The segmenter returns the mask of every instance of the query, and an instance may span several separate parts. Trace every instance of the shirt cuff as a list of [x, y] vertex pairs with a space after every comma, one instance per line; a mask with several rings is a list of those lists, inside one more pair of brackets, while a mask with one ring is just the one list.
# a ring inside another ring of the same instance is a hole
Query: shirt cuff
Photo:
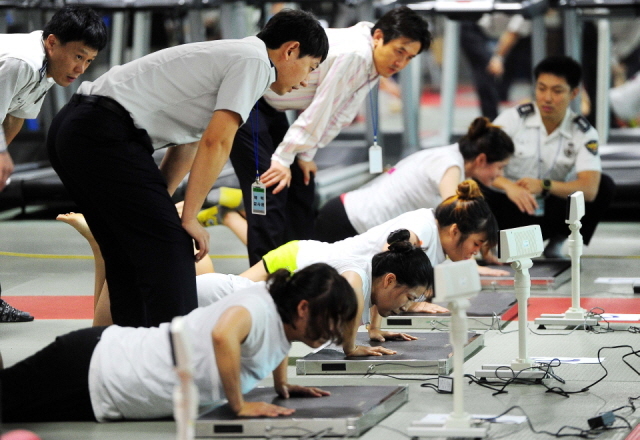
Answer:
[[280, 155], [274, 153], [271, 158], [272, 161], [276, 161], [286, 167], [290, 167], [295, 159], [295, 155], [291, 156], [287, 155], [284, 157]]

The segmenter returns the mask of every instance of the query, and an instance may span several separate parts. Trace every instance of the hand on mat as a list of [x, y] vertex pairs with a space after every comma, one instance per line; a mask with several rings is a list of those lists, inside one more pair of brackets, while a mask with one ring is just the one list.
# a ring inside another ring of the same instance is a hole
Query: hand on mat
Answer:
[[279, 396], [283, 398], [288, 398], [292, 396], [306, 397], [316, 397], [329, 396], [330, 392], [321, 389], [316, 387], [307, 387], [299, 385], [289, 384], [284, 384], [276, 388], [276, 391]]
[[348, 353], [345, 353], [347, 357], [368, 356], [373, 356], [392, 355], [397, 353], [396, 351], [383, 347], [374, 347], [368, 346], [356, 345], [354, 349]]
[[504, 276], [509, 276], [510, 272], [505, 270], [492, 268], [491, 267], [483, 266], [478, 266], [478, 269], [479, 275], [484, 276], [493, 276], [497, 277]]
[[237, 414], [238, 416], [247, 417], [258, 417], [262, 416], [271, 417], [276, 417], [286, 415], [290, 415], [295, 412], [295, 409], [282, 407], [264, 402], [244, 402], [241, 409]]
[[276, 194], [290, 185], [291, 177], [291, 172], [290, 168], [283, 165], [279, 161], [272, 160], [270, 168], [261, 175], [260, 181], [268, 188], [276, 184], [278, 184], [271, 193]]
[[448, 309], [437, 304], [431, 303], [424, 301], [419, 301], [421, 302], [416, 302], [409, 305], [407, 312], [414, 313], [448, 313], [449, 311]]
[[198, 251], [195, 256], [195, 260], [199, 261], [209, 254], [209, 233], [195, 218], [187, 220], [183, 218], [182, 226], [193, 239], [195, 244], [195, 246]]
[[417, 339], [416, 337], [409, 335], [405, 333], [384, 331], [377, 329], [375, 330], [369, 330], [369, 336], [371, 340], [382, 342], [386, 340], [403, 340], [408, 341]]

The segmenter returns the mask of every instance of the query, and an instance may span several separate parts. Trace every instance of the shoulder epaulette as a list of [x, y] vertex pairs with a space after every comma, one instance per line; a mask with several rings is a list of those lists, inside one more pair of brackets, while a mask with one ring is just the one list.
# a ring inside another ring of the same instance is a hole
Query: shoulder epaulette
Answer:
[[578, 125], [579, 130], [584, 133], [585, 133], [591, 128], [591, 124], [589, 122], [584, 116], [580, 115], [576, 116], [573, 120], [574, 123]]
[[527, 103], [521, 105], [517, 107], [517, 111], [518, 113], [521, 117], [525, 117], [529, 115], [534, 113], [535, 109], [533, 103]]

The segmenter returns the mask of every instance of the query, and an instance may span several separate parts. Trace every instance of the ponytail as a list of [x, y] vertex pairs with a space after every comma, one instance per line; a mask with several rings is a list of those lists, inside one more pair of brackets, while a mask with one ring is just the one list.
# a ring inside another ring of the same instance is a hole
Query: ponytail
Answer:
[[478, 117], [470, 124], [467, 134], [458, 141], [459, 150], [465, 161], [472, 161], [479, 155], [484, 153], [487, 159], [487, 163], [492, 163], [502, 161], [514, 154], [515, 149], [512, 139], [498, 126], [494, 125], [485, 117]]
[[474, 180], [469, 179], [464, 181], [458, 185], [456, 195], [450, 197], [443, 201], [435, 210], [435, 216], [440, 227], [446, 227], [456, 223], [462, 235], [459, 242], [464, 241], [471, 234], [478, 233], [485, 234], [488, 247], [494, 247], [498, 241], [499, 228], [497, 222], [478, 185]]
[[309, 304], [309, 314], [310, 318], [306, 336], [313, 340], [327, 340], [338, 344], [342, 343], [344, 333], [349, 322], [353, 320], [357, 313], [357, 299], [354, 291], [345, 278], [340, 275], [335, 269], [324, 263], [317, 263], [306, 267], [292, 275], [285, 269], [280, 269], [270, 274], [267, 280], [268, 289], [275, 303], [283, 323], [295, 326], [298, 305], [303, 300], [307, 300]]
[[393, 273], [396, 277], [397, 283], [411, 287], [423, 286], [428, 289], [432, 289], [434, 277], [433, 269], [428, 257], [422, 249], [414, 246], [409, 242], [407, 237], [407, 239], [390, 243], [387, 251], [376, 254], [372, 260], [372, 276], [374, 279], [389, 273]]

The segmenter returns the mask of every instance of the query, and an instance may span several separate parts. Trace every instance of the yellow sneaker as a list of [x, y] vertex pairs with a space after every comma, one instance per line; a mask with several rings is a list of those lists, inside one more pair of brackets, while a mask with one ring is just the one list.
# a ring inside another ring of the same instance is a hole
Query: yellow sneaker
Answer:
[[217, 225], [222, 224], [221, 220], [219, 217], [219, 206], [215, 204], [215, 206], [202, 210], [197, 214], [197, 219], [200, 224], [205, 227], [213, 226]]

